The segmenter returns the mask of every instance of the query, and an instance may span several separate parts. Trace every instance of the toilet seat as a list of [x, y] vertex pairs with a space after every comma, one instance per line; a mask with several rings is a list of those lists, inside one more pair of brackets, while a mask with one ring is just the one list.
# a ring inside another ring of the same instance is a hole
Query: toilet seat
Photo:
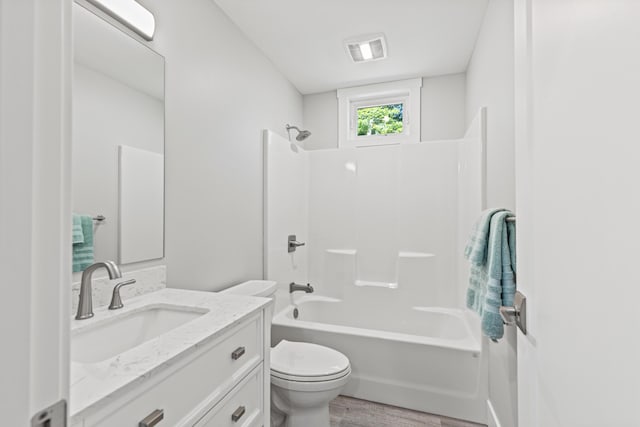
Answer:
[[271, 376], [285, 381], [306, 382], [317, 382], [330, 381], [344, 377], [350, 373], [350, 366], [348, 358], [336, 350], [315, 344], [300, 342], [292, 342], [284, 340], [271, 349]]
[[282, 379], [272, 373], [271, 376], [271, 385], [284, 390], [293, 391], [319, 393], [343, 388], [350, 378], [351, 371], [349, 368], [341, 377], [329, 380], [314, 380], [312, 376], [310, 382], [308, 378], [301, 378], [297, 380]]

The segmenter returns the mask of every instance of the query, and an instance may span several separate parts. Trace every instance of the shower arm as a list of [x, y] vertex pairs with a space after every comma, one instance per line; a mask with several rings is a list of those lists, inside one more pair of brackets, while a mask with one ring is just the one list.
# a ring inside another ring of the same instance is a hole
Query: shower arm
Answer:
[[291, 141], [291, 137], [290, 132], [291, 129], [295, 129], [298, 133], [297, 137], [296, 135], [296, 140], [300, 142], [304, 141], [307, 138], [311, 135], [311, 132], [307, 130], [302, 130], [300, 129], [296, 126], [294, 126], [287, 124], [286, 127], [287, 132], [289, 141]]

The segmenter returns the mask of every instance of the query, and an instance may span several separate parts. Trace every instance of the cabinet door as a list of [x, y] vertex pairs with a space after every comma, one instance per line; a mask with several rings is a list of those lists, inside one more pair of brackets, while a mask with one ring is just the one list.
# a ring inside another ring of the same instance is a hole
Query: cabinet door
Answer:
[[262, 418], [263, 369], [261, 364], [239, 383], [223, 400], [200, 419], [195, 425], [195, 427], [257, 427], [262, 425], [263, 417]]

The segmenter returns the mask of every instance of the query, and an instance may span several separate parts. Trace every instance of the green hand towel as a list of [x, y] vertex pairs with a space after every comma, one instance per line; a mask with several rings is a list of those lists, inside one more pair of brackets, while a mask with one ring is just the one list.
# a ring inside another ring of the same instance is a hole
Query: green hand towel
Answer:
[[79, 244], [84, 243], [84, 235], [82, 229], [81, 215], [73, 214], [72, 219], [72, 244]]
[[73, 244], [73, 272], [78, 272], [82, 271], [92, 264], [94, 263], [93, 229], [93, 220], [92, 216], [85, 215], [81, 215], [80, 220], [83, 237], [83, 242], [81, 243]]

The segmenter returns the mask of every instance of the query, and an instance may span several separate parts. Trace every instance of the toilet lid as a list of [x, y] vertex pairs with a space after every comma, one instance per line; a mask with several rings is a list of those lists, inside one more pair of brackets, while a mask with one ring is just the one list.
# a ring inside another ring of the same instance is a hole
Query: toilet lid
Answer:
[[310, 343], [294, 342], [283, 340], [274, 347], [271, 351], [271, 371], [273, 375], [287, 379], [308, 378], [308, 381], [336, 378], [344, 375], [350, 368], [348, 358], [338, 351], [322, 346]]

